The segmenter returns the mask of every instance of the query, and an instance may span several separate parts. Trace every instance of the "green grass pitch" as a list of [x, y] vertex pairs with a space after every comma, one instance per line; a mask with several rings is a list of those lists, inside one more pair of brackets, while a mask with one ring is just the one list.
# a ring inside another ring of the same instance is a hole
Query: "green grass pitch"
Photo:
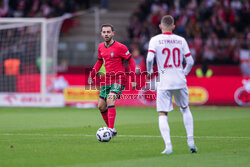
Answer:
[[161, 155], [160, 153], [164, 148], [164, 143], [160, 135], [158, 127], [158, 116], [154, 108], [117, 107], [117, 111], [116, 128], [118, 132], [118, 136], [106, 143], [102, 143], [97, 140], [95, 135], [98, 128], [104, 126], [102, 118], [97, 109], [57, 108], [0, 108], [0, 167], [7, 167], [99, 167], [103, 166], [114, 167], [154, 167], [158, 166], [181, 167], [245, 167], [250, 166], [250, 108], [230, 107], [190, 107], [194, 118], [195, 134], [195, 138], [198, 149], [198, 154], [191, 154], [188, 149], [185, 136], [186, 136], [181, 113], [177, 108], [169, 114], [169, 121], [171, 132], [173, 147], [173, 155]]

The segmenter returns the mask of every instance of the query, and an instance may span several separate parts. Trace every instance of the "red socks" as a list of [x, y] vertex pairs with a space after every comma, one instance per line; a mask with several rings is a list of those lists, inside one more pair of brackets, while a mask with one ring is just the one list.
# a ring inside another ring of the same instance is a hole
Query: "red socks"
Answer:
[[114, 128], [115, 119], [116, 115], [116, 110], [114, 105], [110, 106], [108, 106], [108, 127], [112, 129]]
[[101, 112], [101, 114], [103, 118], [103, 119], [105, 122], [108, 128], [109, 128], [113, 129], [114, 127], [115, 120], [116, 116], [116, 110], [114, 105], [110, 106], [108, 106], [108, 108], [105, 112]]
[[103, 119], [105, 122], [107, 126], [109, 126], [108, 115], [108, 110], [104, 111], [106, 112], [101, 112], [101, 114], [103, 118]]

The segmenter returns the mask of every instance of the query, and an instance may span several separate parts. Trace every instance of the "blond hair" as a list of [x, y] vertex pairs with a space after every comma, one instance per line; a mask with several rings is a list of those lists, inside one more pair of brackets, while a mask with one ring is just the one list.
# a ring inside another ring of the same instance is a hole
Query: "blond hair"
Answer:
[[163, 28], [171, 29], [174, 24], [174, 18], [170, 15], [165, 15], [167, 16], [163, 16], [161, 20], [161, 24]]

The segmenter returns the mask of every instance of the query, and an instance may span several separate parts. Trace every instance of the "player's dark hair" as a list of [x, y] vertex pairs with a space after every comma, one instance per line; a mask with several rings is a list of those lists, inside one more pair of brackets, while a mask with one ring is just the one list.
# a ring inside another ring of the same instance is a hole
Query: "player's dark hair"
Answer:
[[161, 23], [163, 26], [170, 27], [173, 25], [174, 25], [174, 18], [170, 15], [165, 15], [167, 16], [163, 16], [161, 20]]
[[114, 31], [114, 26], [110, 24], [102, 24], [101, 27], [101, 32], [104, 26], [105, 27], [111, 27], [111, 30]]

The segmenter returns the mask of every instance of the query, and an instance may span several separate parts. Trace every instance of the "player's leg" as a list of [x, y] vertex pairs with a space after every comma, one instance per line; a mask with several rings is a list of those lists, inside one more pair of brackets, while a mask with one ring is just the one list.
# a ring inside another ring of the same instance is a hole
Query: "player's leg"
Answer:
[[105, 122], [108, 128], [109, 125], [108, 120], [108, 113], [107, 104], [105, 99], [100, 97], [98, 101], [98, 107], [100, 111], [104, 121], [105, 121]]
[[193, 153], [197, 152], [197, 149], [194, 143], [193, 130], [193, 117], [188, 104], [189, 98], [188, 88], [187, 87], [179, 90], [176, 90], [174, 93], [175, 100], [177, 105], [180, 107], [180, 111], [182, 112], [184, 125], [186, 130], [187, 137], [187, 141], [190, 151]]
[[101, 90], [100, 95], [100, 97], [98, 103], [98, 107], [100, 111], [104, 121], [105, 121], [106, 125], [109, 126], [108, 117], [108, 112], [106, 99], [107, 97], [107, 93], [109, 93], [110, 87], [110, 86], [104, 85]]
[[161, 135], [165, 143], [165, 148], [162, 154], [171, 154], [172, 152], [172, 146], [170, 134], [170, 128], [168, 122], [168, 112], [172, 110], [173, 109], [171, 92], [170, 92], [166, 90], [157, 90], [157, 111], [159, 114], [159, 129], [161, 133]]
[[114, 127], [116, 115], [115, 100], [117, 99], [117, 95], [114, 93], [110, 92], [107, 98], [108, 118], [109, 124], [108, 128], [109, 127], [113, 134], [113, 136], [116, 136], [117, 134], [117, 132]]
[[115, 83], [111, 85], [111, 88], [109, 93], [107, 97], [108, 114], [109, 127], [113, 133], [113, 136], [116, 136], [117, 134], [117, 132], [114, 127], [115, 124], [116, 114], [115, 102], [118, 97], [119, 99], [119, 97], [124, 89], [126, 87], [120, 84]]
[[180, 107], [180, 109], [183, 115], [183, 120], [187, 135], [187, 140], [188, 146], [190, 150], [192, 153], [196, 153], [197, 151], [197, 149], [194, 143], [193, 130], [193, 119], [192, 114], [190, 110], [189, 106], [185, 107]]

